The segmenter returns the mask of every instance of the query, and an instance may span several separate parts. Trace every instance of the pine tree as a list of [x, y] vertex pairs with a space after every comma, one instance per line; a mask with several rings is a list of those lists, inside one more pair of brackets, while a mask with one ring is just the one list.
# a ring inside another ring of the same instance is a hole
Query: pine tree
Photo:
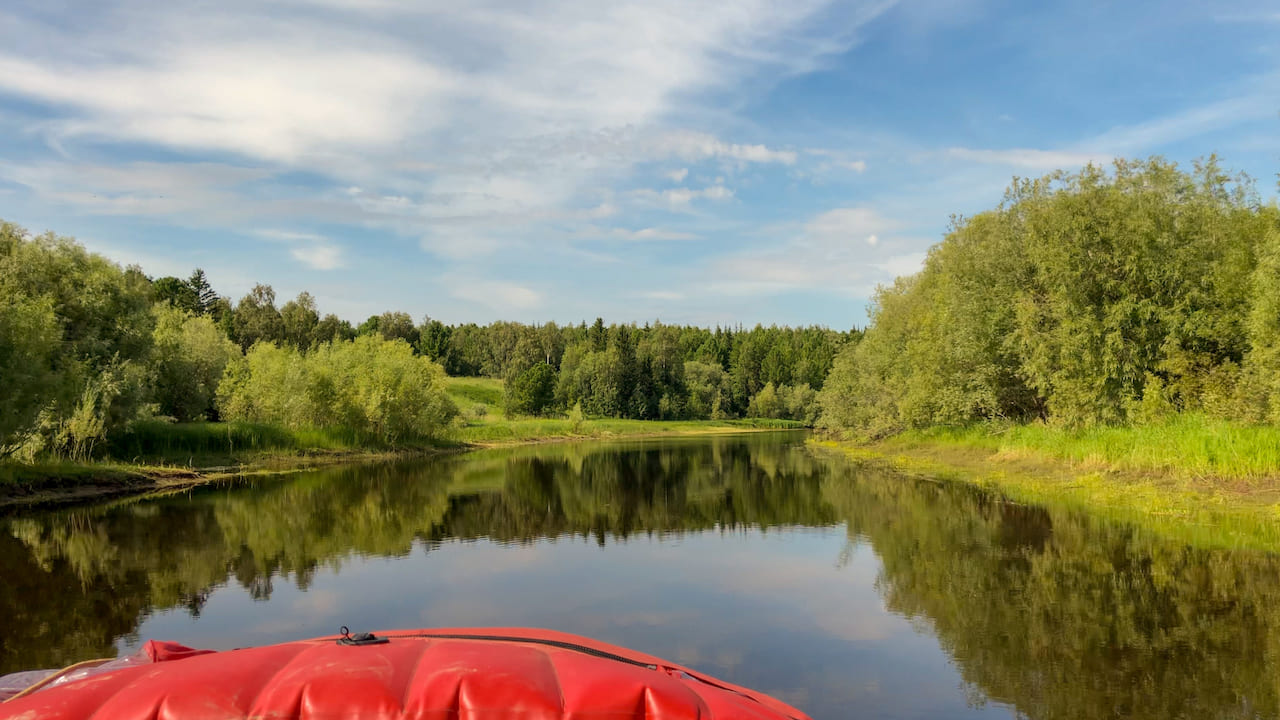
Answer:
[[196, 268], [186, 283], [194, 296], [195, 313], [199, 315], [206, 315], [212, 313], [220, 296], [215, 292], [208, 281], [204, 271], [200, 268]]

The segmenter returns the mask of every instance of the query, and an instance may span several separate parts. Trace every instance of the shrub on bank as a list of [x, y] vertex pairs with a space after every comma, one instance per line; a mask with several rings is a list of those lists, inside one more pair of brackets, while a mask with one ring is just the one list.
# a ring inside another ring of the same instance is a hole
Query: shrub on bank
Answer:
[[389, 341], [372, 335], [321, 345], [307, 353], [266, 343], [255, 344], [244, 357], [229, 364], [218, 392], [219, 408], [224, 419], [276, 424], [289, 428], [345, 428], [388, 445], [439, 434], [459, 411], [444, 389], [444, 372], [438, 364], [413, 354], [411, 347], [401, 340]]

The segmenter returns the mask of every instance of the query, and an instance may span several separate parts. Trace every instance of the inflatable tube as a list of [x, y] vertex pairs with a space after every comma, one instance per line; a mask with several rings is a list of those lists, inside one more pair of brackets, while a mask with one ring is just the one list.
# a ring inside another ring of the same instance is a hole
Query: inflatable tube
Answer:
[[802, 712], [763, 694], [717, 680], [665, 660], [575, 635], [522, 628], [393, 630], [358, 636], [343, 635], [220, 652], [195, 651], [175, 645], [152, 663], [122, 668], [37, 690], [0, 705], [0, 720], [334, 720], [731, 720], [810, 720]]

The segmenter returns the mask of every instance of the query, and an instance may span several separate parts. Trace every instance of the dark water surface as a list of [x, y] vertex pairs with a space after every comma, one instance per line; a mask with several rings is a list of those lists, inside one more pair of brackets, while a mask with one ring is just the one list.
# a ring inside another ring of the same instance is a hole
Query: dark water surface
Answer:
[[645, 651], [778, 696], [821, 718], [1280, 718], [1280, 559], [1266, 554], [1201, 551], [1157, 540], [1138, 530], [1072, 513], [1010, 504], [968, 488], [902, 478], [807, 450], [801, 434], [767, 434], [606, 444], [550, 445], [315, 473], [176, 496], [0, 520], [0, 672], [54, 666], [128, 651], [150, 637], [219, 649], [334, 633], [341, 624], [355, 629], [524, 624], [578, 633]]

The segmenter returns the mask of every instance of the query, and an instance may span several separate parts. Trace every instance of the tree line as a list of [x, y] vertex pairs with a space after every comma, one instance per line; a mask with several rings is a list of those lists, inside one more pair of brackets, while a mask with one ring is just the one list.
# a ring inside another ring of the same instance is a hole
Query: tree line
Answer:
[[818, 417], [817, 395], [840, 347], [860, 333], [836, 331], [823, 327], [708, 328], [654, 324], [607, 324], [599, 317], [590, 325], [525, 324], [513, 322], [449, 325], [427, 317], [417, 324], [408, 313], [393, 311], [371, 316], [357, 325], [330, 314], [321, 316], [311, 295], [305, 292], [278, 307], [274, 289], [258, 284], [235, 305], [209, 290], [204, 274], [198, 270], [188, 279], [160, 278], [153, 284], [156, 301], [195, 316], [206, 316], [246, 353], [259, 342], [292, 349], [304, 355], [323, 345], [368, 336], [404, 342], [413, 352], [440, 364], [448, 375], [502, 378], [506, 381], [505, 407], [509, 414], [542, 415], [567, 412], [576, 407], [586, 415], [642, 419], [718, 419], [748, 416], [799, 420], [812, 425]]
[[1155, 421], [1174, 412], [1190, 411], [1243, 420], [1280, 422], [1280, 208], [1261, 200], [1250, 178], [1225, 172], [1212, 157], [1187, 172], [1170, 162], [1155, 158], [1013, 181], [999, 207], [968, 218], [957, 218], [942, 242], [932, 248], [921, 271], [877, 290], [865, 336], [841, 350], [821, 395], [822, 425], [867, 437], [883, 436], [911, 428], [994, 420], [1047, 421], [1071, 426]]
[[418, 324], [405, 312], [385, 312], [355, 325], [332, 314], [320, 315], [313, 297], [305, 292], [280, 306], [270, 285], [257, 285], [236, 303], [216, 291], [199, 268], [189, 278], [149, 278], [138, 266], [121, 267], [71, 240], [49, 232], [35, 237], [16, 225], [0, 222], [0, 458], [51, 455], [86, 459], [100, 450], [106, 438], [138, 420], [159, 417], [178, 421], [243, 420], [297, 428], [341, 428], [387, 444], [441, 433], [459, 412], [444, 390], [445, 373], [507, 379], [507, 412], [536, 415], [573, 411], [583, 415], [654, 419], [739, 417], [746, 414], [815, 421], [816, 397], [839, 348], [855, 334], [821, 328], [702, 328], [654, 324], [530, 325], [507, 322], [449, 325], [427, 318]]

